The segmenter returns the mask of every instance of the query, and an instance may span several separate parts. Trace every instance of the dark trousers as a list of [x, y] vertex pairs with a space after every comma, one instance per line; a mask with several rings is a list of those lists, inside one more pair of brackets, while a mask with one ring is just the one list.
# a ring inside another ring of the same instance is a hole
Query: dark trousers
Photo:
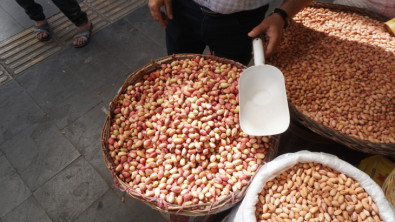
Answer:
[[257, 9], [227, 15], [219, 14], [210, 15], [207, 11], [203, 13], [199, 5], [190, 0], [172, 0], [173, 12], [173, 19], [169, 21], [166, 31], [166, 42], [168, 54], [183, 53], [195, 53], [202, 54], [207, 45], [211, 52], [218, 56], [234, 60], [246, 65], [248, 64], [252, 56], [252, 40], [247, 34], [264, 19], [268, 6], [263, 6]]
[[[60, 10], [71, 22], [77, 26], [85, 25], [88, 21], [87, 15], [85, 12], [81, 11], [79, 4], [76, 0], [52, 0], [53, 2]], [[42, 6], [38, 4], [32, 0], [16, 0], [16, 1], [25, 11], [29, 18], [35, 21], [45, 20], [45, 15], [44, 15]]]

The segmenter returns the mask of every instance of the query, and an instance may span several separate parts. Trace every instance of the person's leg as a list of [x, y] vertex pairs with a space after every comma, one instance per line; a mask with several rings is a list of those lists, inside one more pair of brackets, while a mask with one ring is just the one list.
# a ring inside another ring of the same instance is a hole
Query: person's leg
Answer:
[[88, 23], [88, 18], [86, 13], [81, 10], [79, 3], [75, 0], [52, 0], [53, 2], [66, 17], [74, 24], [78, 27], [84, 25]]
[[35, 25], [35, 30], [36, 36], [40, 41], [44, 41], [49, 40], [50, 37], [49, 32], [49, 27], [47, 23], [46, 18], [43, 12], [43, 9], [41, 5], [33, 1], [35, 0], [16, 0], [17, 3], [23, 8], [30, 19], [34, 21]]
[[166, 41], [167, 51], [169, 55], [177, 53], [195, 53], [199, 54], [203, 53], [204, 49], [206, 45], [202, 40], [200, 34], [201, 21], [203, 17], [203, 15], [198, 6], [191, 0], [172, 0], [173, 12], [173, 19], [169, 21], [166, 30]]
[[54, 3], [67, 18], [76, 26], [79, 33], [74, 39], [73, 44], [74, 46], [79, 47], [86, 45], [90, 37], [91, 33], [92, 24], [91, 23], [88, 19], [86, 12], [82, 11], [80, 6], [78, 2], [75, 0], [52, 0]]
[[36, 21], [40, 21], [45, 20], [45, 16], [43, 12], [43, 9], [41, 5], [33, 1], [35, 0], [16, 0], [16, 1], [25, 11], [25, 12], [31, 20]]
[[203, 24], [204, 28], [203, 31], [205, 42], [209, 45], [210, 51], [217, 56], [235, 60], [247, 66], [252, 57], [252, 40], [248, 35], [249, 32], [264, 19], [265, 13], [268, 7], [262, 7], [260, 8], [249, 12], [237, 13], [236, 15], [215, 17], [206, 16]]

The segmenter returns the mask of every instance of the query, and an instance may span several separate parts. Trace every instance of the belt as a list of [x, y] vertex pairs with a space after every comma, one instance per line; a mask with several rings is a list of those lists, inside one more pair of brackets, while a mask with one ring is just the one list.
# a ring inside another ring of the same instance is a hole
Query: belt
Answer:
[[229, 14], [224, 14], [212, 11], [212, 10], [206, 7], [202, 6], [199, 5], [200, 9], [204, 15], [206, 15], [212, 17], [223, 17], [234, 16], [243, 15], [247, 15], [251, 13], [255, 13], [259, 11], [264, 8], [266, 8], [267, 10], [268, 4], [265, 5], [258, 8], [246, 11], [242, 11]]
[[202, 6], [200, 6], [200, 11], [201, 9], [202, 13], [208, 16], [215, 17], [219, 17], [224, 16], [227, 14], [223, 14], [215, 12], [206, 7]]

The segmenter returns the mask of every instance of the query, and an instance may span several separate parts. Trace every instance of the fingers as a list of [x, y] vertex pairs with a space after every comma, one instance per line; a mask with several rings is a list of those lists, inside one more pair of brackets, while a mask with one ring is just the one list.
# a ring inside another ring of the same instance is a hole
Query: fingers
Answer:
[[149, 7], [151, 14], [152, 18], [156, 21], [160, 23], [160, 25], [165, 27], [165, 24], [162, 13], [160, 10], [160, 8], [161, 6], [157, 4], [151, 4], [151, 2], [155, 2], [150, 0], [149, 3]]
[[161, 20], [157, 22], [161, 23], [159, 24], [165, 28], [167, 27], [168, 22], [169, 18], [168, 17], [165, 13], [161, 12], [160, 11]]
[[264, 19], [260, 24], [252, 29], [248, 34], [249, 37], [253, 38], [266, 31], [266, 30], [268, 26], [265, 21]]
[[[159, 0], [149, 0], [148, 5], [149, 8], [151, 13], [152, 18], [156, 21], [162, 26], [166, 28], [168, 23], [168, 19], [169, 19], [168, 15], [172, 17], [169, 18], [172, 18], [173, 17], [171, 4], [171, 0], [167, 0], [163, 1]], [[161, 11], [161, 7], [164, 5], [165, 6], [167, 15]]]
[[171, 0], [165, 0], [165, 5], [167, 17], [170, 19], [173, 19], [173, 14], [172, 9]]
[[248, 34], [249, 37], [256, 37], [263, 33], [264, 33], [268, 42], [267, 46], [264, 52], [265, 57], [269, 57], [273, 54], [280, 43], [282, 35], [283, 29], [283, 22], [281, 17], [280, 16], [280, 20], [274, 16], [269, 16], [269, 17], [265, 19], [257, 26], [251, 30]]
[[272, 33], [268, 34], [268, 43], [265, 51], [264, 52], [265, 57], [268, 58], [273, 55], [273, 54], [278, 46], [279, 45], [281, 36], [278, 35], [278, 33]]

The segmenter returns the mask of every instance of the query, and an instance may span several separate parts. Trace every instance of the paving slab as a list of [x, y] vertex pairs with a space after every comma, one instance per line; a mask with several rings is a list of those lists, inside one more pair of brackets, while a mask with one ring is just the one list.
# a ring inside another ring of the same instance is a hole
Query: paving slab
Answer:
[[120, 82], [116, 83], [113, 84], [105, 90], [101, 96], [103, 102], [108, 111], [109, 107], [109, 104], [114, 98], [124, 82], [125, 81], [118, 81]]
[[61, 129], [70, 124], [100, 102], [100, 98], [94, 95], [72, 72], [62, 61], [62, 54], [57, 54], [29, 69], [17, 77], [16, 80], [32, 97], [57, 125]]
[[50, 218], [48, 216], [45, 211], [39, 204], [35, 199], [33, 195], [32, 195], [20, 205], [6, 215], [1, 219], [0, 220], [2, 222], [16, 222], [18, 221], [23, 222], [27, 221], [36, 222], [51, 222]]
[[[114, 98], [117, 94], [119, 89], [121, 88], [125, 81], [127, 77], [122, 78], [124, 79], [120, 79], [116, 82], [108, 86], [106, 90], [104, 91], [103, 92], [100, 96], [104, 104], [108, 111], [109, 107], [109, 104]], [[130, 75], [132, 73], [131, 71]]]
[[54, 221], [72, 221], [84, 211], [110, 188], [101, 177], [83, 157], [80, 157], [61, 172], [34, 192], [34, 196], [41, 205], [45, 209], [49, 216]]
[[1, 145], [1, 150], [4, 152], [8, 159], [31, 190], [34, 191], [51, 178], [80, 156], [80, 154], [59, 130], [48, 117], [43, 119], [39, 124], [32, 125], [19, 133], [8, 141]]
[[125, 77], [137, 69], [153, 60], [167, 55], [166, 53], [165, 46], [161, 46], [157, 44], [150, 39], [145, 35], [140, 32], [124, 19], [122, 19], [105, 28], [94, 36], [96, 41], [108, 51], [116, 52], [112, 60], [115, 61], [118, 59], [122, 61], [130, 68], [130, 72], [125, 72]]
[[105, 165], [104, 159], [102, 154], [100, 142], [100, 137], [104, 122], [107, 115], [103, 110], [104, 105], [102, 102], [91, 110], [82, 116], [73, 123], [66, 127], [63, 131], [65, 135], [71, 142], [81, 153], [85, 158], [102, 176], [106, 181], [109, 186], [112, 186], [113, 180], [110, 172]]
[[32, 99], [30, 95], [14, 80], [11, 80], [0, 86], [0, 94], [2, 98], [0, 101], [0, 145], [6, 141], [16, 135], [21, 131], [29, 126], [34, 125], [42, 121], [45, 114], [40, 108]]
[[12, 79], [12, 78], [8, 72], [0, 65], [0, 87], [3, 83], [4, 84], [8, 81]]
[[151, 221], [144, 218], [144, 214], [141, 214], [140, 209], [133, 209], [129, 208], [126, 204], [121, 201], [121, 198], [114, 193], [113, 190], [108, 190], [104, 195], [89, 207], [86, 211], [82, 212], [78, 218], [76, 218], [75, 222], [84, 222], [88, 221], [103, 222], [113, 221], [122, 222], [129, 222], [131, 221], [136, 222]]
[[14, 18], [10, 17], [10, 15], [2, 8], [0, 8], [0, 19], [1, 23], [0, 28], [0, 42], [24, 30], [25, 28], [19, 24], [18, 23]]
[[[27, 28], [33, 25], [33, 21], [31, 21], [24, 11], [24, 9], [14, 0], [3, 0], [1, 1], [0, 2], [0, 8], [2, 8], [10, 18], [11, 18], [19, 25], [24, 28]], [[27, 25], [29, 26], [24, 26]]]
[[12, 166], [7, 159], [5, 155], [0, 155], [0, 188], [1, 186], [0, 193], [0, 219], [9, 212], [18, 206], [31, 196], [31, 192], [25, 184]]
[[142, 218], [136, 221], [141, 222], [149, 221], [149, 222], [153, 221], [158, 222], [167, 222], [166, 220], [158, 210], [154, 209], [143, 202], [139, 200], [133, 198], [129, 196], [123, 192], [119, 193], [123, 196], [124, 196], [126, 206], [127, 205], [133, 209], [138, 209], [139, 216], [140, 215], [142, 215]]
[[96, 39], [96, 33], [92, 38], [92, 42], [82, 50], [76, 49], [70, 47], [62, 52], [62, 57], [65, 64], [72, 70], [73, 74], [87, 86], [95, 95], [99, 95], [112, 84], [125, 76], [129, 71], [128, 66], [120, 60], [110, 59], [115, 57], [117, 53], [112, 50], [107, 50], [99, 45]]
[[159, 23], [154, 20], [153, 19], [150, 13], [150, 11], [147, 4], [142, 7], [139, 8], [132, 13], [131, 13], [124, 18], [127, 21], [134, 27], [144, 34], [150, 39], [156, 43], [160, 46], [166, 46], [165, 33], [165, 28], [160, 25]]

